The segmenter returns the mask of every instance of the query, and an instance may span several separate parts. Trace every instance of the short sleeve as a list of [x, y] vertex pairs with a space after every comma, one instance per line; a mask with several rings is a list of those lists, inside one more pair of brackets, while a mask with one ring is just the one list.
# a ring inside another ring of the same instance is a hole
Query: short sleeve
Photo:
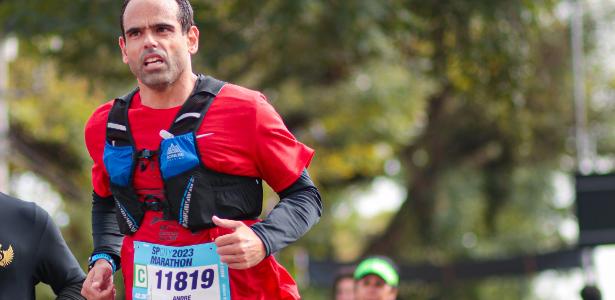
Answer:
[[301, 143], [289, 132], [280, 116], [262, 94], [259, 94], [259, 98], [256, 102], [256, 124], [255, 141], [257, 166], [263, 178], [276, 192], [280, 192], [289, 186], [298, 179], [304, 169], [308, 167], [311, 160], [314, 154], [314, 150]]
[[109, 178], [103, 162], [103, 156], [105, 140], [107, 117], [112, 104], [112, 102], [107, 102], [94, 111], [94, 112], [86, 124], [85, 129], [85, 143], [90, 156], [93, 162], [92, 169], [92, 183], [94, 192], [101, 197], [106, 197], [111, 195]]

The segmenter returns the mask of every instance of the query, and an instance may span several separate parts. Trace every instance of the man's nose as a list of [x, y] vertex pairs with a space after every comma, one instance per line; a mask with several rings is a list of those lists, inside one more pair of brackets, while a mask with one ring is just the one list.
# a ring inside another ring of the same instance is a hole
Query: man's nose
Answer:
[[146, 32], [144, 35], [144, 48], [156, 48], [158, 45], [158, 43], [155, 36], [150, 32]]

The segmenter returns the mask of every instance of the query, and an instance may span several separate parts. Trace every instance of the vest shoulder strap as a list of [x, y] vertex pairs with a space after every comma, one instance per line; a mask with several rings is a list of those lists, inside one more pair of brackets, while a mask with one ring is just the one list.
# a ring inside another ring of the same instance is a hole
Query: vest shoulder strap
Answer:
[[221, 81], [210, 76], [199, 75], [199, 77], [194, 92], [182, 106], [169, 130], [173, 135], [179, 135], [195, 131], [199, 128], [206, 113], [215, 98], [226, 82]]
[[128, 109], [130, 106], [131, 101], [133, 97], [138, 90], [138, 88], [123, 96], [116, 98], [109, 112], [106, 129], [106, 142], [115, 146], [127, 146], [134, 145], [130, 131], [128, 119]]
[[[198, 129], [205, 115], [211, 104], [225, 83], [210, 76], [199, 75], [193, 94], [188, 99], [181, 107], [169, 131], [175, 135], [179, 135], [194, 131]], [[132, 98], [138, 90], [138, 87], [126, 95], [116, 98], [111, 108], [108, 116], [106, 132], [106, 139], [108, 143], [117, 146], [124, 146], [135, 145], [131, 133], [128, 118], [128, 112]]]

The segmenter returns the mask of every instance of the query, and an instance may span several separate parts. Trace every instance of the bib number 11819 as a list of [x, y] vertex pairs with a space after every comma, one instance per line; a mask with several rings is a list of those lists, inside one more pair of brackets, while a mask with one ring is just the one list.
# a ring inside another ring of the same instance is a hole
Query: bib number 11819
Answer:
[[212, 300], [230, 300], [230, 286], [227, 266], [221, 262], [214, 243], [210, 243], [179, 247], [168, 246], [134, 241], [135, 253], [133, 267], [133, 282], [132, 291], [133, 299], [164, 300], [170, 299], [195, 300], [205, 299]]
[[210, 268], [202, 270], [197, 269], [191, 272], [181, 271], [174, 272], [174, 271], [165, 271], [161, 269], [154, 273], [155, 277], [156, 287], [159, 291], [164, 289], [168, 290], [183, 291], [187, 289], [194, 290], [199, 289], [208, 289], [213, 285], [215, 278], [215, 273], [213, 269]]

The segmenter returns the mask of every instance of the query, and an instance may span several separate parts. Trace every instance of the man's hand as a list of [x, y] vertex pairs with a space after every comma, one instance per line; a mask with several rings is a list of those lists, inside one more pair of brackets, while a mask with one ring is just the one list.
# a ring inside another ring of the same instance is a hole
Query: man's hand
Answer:
[[238, 269], [247, 269], [257, 264], [265, 258], [266, 253], [264, 244], [259, 237], [255, 234], [253, 230], [242, 222], [233, 220], [223, 219], [214, 216], [212, 219], [215, 224], [220, 227], [233, 230], [233, 232], [225, 235], [220, 236], [215, 239], [215, 243], [217, 247], [217, 253], [221, 256], [221, 261], [227, 264], [229, 268]]
[[102, 259], [97, 260], [85, 279], [81, 292], [82, 296], [89, 300], [100, 300], [115, 299], [116, 291], [113, 282], [112, 266], [108, 262]]

